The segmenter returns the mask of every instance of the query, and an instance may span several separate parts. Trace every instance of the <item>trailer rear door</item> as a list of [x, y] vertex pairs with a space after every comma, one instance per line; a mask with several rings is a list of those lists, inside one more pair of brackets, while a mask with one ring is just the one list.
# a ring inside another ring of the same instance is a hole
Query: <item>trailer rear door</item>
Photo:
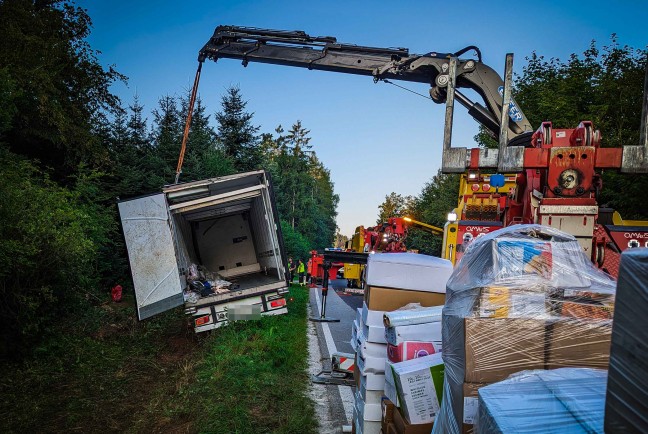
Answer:
[[165, 195], [162, 193], [120, 202], [118, 206], [127, 248], [135, 292], [138, 316], [141, 320], [178, 306], [184, 303], [180, 278], [169, 219], [169, 213]]

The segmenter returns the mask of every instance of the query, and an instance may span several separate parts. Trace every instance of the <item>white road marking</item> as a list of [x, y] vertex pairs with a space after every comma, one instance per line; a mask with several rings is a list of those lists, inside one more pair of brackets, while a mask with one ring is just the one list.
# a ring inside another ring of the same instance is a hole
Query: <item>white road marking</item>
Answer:
[[[351, 388], [348, 386], [337, 386], [340, 395], [347, 419], [348, 424], [354, 423], [352, 421], [353, 415], [354, 395]], [[337, 351], [337, 349], [330, 330], [329, 324], [325, 322], [321, 323], [328, 352], [330, 356]], [[320, 288], [313, 288], [315, 292], [318, 315], [321, 315], [321, 300], [319, 294]], [[334, 290], [329, 286], [329, 291]]]

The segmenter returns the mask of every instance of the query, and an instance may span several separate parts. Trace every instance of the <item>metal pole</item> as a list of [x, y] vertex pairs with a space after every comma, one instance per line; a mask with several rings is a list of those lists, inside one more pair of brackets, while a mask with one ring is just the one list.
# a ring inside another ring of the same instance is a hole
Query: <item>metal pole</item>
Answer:
[[640, 145], [644, 150], [644, 158], [648, 160], [648, 59], [647, 57], [646, 65], [646, 69], [644, 81], [644, 90], [642, 108], [641, 128], [640, 133]]
[[179, 178], [182, 168], [191, 122], [193, 110], [197, 93], [200, 78], [201, 70], [203, 63], [201, 60], [199, 63], [196, 73], [191, 95], [190, 98], [187, 116], [184, 130], [180, 153], [179, 157], [176, 171], [175, 184], [179, 183]]
[[310, 320], [316, 322], [338, 322], [341, 320], [326, 317], [326, 305], [328, 290], [328, 280], [329, 270], [331, 266], [331, 261], [324, 261], [323, 268], [324, 275], [322, 285], [322, 292], [321, 313], [319, 318], [315, 317], [311, 317]]
[[506, 56], [504, 85], [500, 124], [498, 165], [501, 166], [504, 159], [508, 142], [509, 108], [511, 99], [512, 77], [513, 54], [509, 52]]
[[446, 108], [445, 115], [444, 134], [443, 147], [444, 151], [451, 148], [452, 142], [453, 117], [454, 111], [455, 90], [456, 82], [456, 77], [457, 57], [451, 57], [449, 63], [446, 93]]

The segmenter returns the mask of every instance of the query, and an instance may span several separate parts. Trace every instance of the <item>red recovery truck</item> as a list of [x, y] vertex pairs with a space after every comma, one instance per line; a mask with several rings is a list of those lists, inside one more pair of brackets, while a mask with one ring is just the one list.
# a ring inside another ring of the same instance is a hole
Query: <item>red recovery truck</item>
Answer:
[[[499, 192], [496, 184], [487, 205], [482, 205], [480, 197], [472, 197], [480, 202], [470, 204], [481, 207], [478, 215], [496, 215], [497, 218], [472, 219], [466, 215], [455, 216], [463, 226], [494, 228], [522, 222], [542, 223], [574, 234], [595, 263], [615, 276], [620, 249], [636, 246], [647, 239], [643, 226], [615, 228], [619, 224], [603, 225], [604, 218], [597, 201], [601, 186], [600, 170], [618, 170], [623, 173], [648, 173], [648, 96], [644, 93], [640, 143], [616, 148], [601, 148], [601, 136], [590, 122], [584, 120], [574, 129], [554, 129], [551, 123], [545, 121], [536, 132], [511, 95], [513, 54], [507, 54], [504, 79], [492, 68], [482, 62], [478, 47], [470, 46], [453, 53], [430, 52], [422, 55], [412, 54], [405, 48], [382, 48], [339, 43], [336, 38], [328, 36], [312, 36], [302, 31], [287, 31], [231, 26], [218, 26], [213, 35], [198, 54], [199, 63], [188, 113], [191, 114], [202, 66], [205, 60], [239, 59], [245, 67], [251, 62], [256, 62], [334, 72], [370, 76], [376, 82], [405, 81], [430, 85], [430, 98], [436, 103], [445, 104], [445, 115], [442, 167], [443, 173], [479, 174], [513, 174], [516, 178], [513, 191]], [[452, 147], [452, 129], [455, 100], [500, 143], [497, 149], [472, 149]], [[462, 87], [474, 90], [485, 104], [474, 102], [461, 92]], [[459, 58], [470, 50], [476, 52], [476, 59]], [[475, 208], [471, 206], [465, 210], [474, 216]], [[451, 250], [456, 253], [460, 244], [454, 243]], [[185, 130], [189, 129], [190, 115]]]

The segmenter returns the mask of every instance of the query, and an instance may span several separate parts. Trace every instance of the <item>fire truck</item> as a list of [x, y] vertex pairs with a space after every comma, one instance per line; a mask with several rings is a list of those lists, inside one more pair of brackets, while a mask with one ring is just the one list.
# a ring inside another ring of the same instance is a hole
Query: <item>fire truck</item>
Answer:
[[[177, 174], [179, 175], [201, 70], [205, 60], [238, 59], [245, 66], [254, 62], [368, 76], [376, 82], [406, 81], [428, 85], [430, 97], [435, 103], [446, 104], [442, 160], [442, 172], [462, 174], [462, 193], [455, 220], [447, 225], [445, 255], [456, 261], [469, 242], [481, 233], [512, 224], [534, 222], [558, 228], [576, 236], [584, 250], [598, 266], [616, 276], [620, 250], [646, 244], [648, 231], [642, 224], [625, 225], [618, 215], [600, 209], [597, 201], [602, 185], [600, 171], [609, 169], [629, 173], [648, 173], [648, 94], [644, 94], [640, 144], [614, 148], [601, 147], [601, 135], [588, 120], [571, 129], [554, 128], [551, 122], [544, 122], [536, 131], [511, 96], [513, 55], [507, 53], [503, 78], [492, 68], [482, 62], [480, 49], [471, 45], [453, 53], [431, 52], [422, 55], [410, 53], [407, 48], [380, 48], [341, 43], [331, 36], [312, 36], [302, 31], [288, 31], [219, 25], [212, 36], [199, 52], [197, 69]], [[452, 131], [455, 102], [465, 107], [470, 115], [498, 142], [498, 149], [452, 147]], [[461, 91], [465, 88], [475, 91], [485, 105], [473, 101]], [[474, 51], [476, 58], [459, 57]]]

